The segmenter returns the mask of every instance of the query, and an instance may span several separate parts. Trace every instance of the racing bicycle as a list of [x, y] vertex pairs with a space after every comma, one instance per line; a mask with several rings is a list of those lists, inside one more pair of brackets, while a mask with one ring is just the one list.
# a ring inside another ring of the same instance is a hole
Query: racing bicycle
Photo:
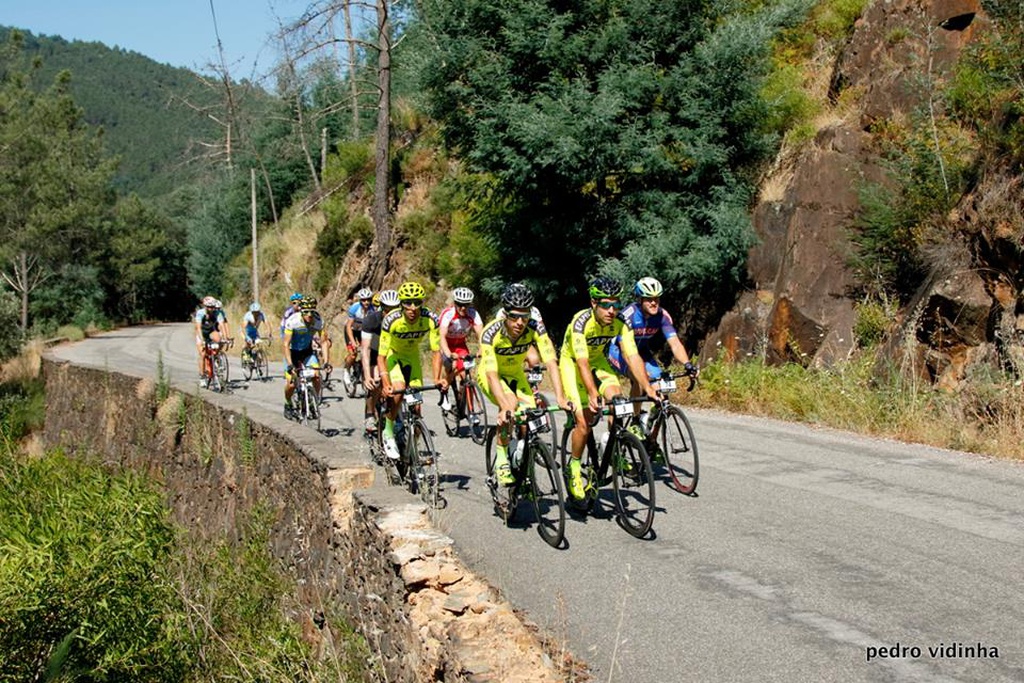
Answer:
[[[651, 529], [655, 510], [655, 498], [654, 479], [647, 451], [641, 439], [629, 430], [635, 419], [633, 404], [652, 399], [647, 398], [631, 399], [617, 395], [598, 415], [611, 415], [612, 419], [600, 450], [595, 443], [593, 430], [589, 433], [581, 465], [585, 494], [580, 500], [570, 493], [566, 494], [567, 506], [570, 510], [582, 513], [591, 513], [595, 508], [601, 487], [612, 482], [618, 522], [630, 534], [638, 538], [644, 538]], [[571, 437], [575, 424], [575, 414], [571, 412], [562, 435], [561, 462], [566, 492], [572, 491], [569, 485], [569, 459], [571, 455]]]
[[508, 486], [499, 483], [494, 469], [497, 427], [489, 427], [485, 447], [487, 476], [486, 481], [497, 512], [508, 526], [515, 520], [520, 501], [530, 501], [534, 520], [540, 535], [551, 547], [560, 548], [564, 540], [565, 520], [565, 502], [559, 464], [545, 437], [550, 428], [549, 413], [560, 408], [537, 408], [517, 411], [512, 417], [516, 426], [508, 446], [508, 458], [514, 482]]
[[250, 381], [254, 375], [261, 381], [265, 381], [269, 379], [269, 360], [266, 347], [270, 342], [269, 337], [259, 337], [247, 348], [243, 350], [241, 361], [244, 376], [246, 381]]
[[684, 373], [664, 373], [660, 379], [653, 382], [655, 388], [666, 400], [655, 404], [649, 413], [642, 415], [639, 421], [652, 464], [663, 466], [669, 475], [673, 487], [682, 494], [695, 495], [699, 475], [698, 448], [690, 422], [681, 408], [669, 402], [666, 398], [677, 389], [676, 379], [689, 378], [688, 391], [693, 391], [697, 381], [695, 375]]
[[384, 451], [384, 423], [388, 400], [382, 396], [377, 409], [378, 427], [371, 446], [375, 452], [375, 460], [383, 466], [388, 483], [392, 485], [405, 485], [411, 492], [417, 493], [430, 508], [438, 508], [442, 500], [439, 493], [440, 477], [438, 466], [439, 455], [434, 446], [430, 431], [420, 414], [423, 401], [422, 391], [436, 389], [432, 387], [410, 387], [393, 393], [401, 396], [399, 411], [394, 428], [394, 434], [400, 455], [398, 459], [389, 458]]
[[317, 431], [321, 431], [320, 398], [314, 380], [318, 371], [314, 368], [303, 365], [296, 365], [292, 370], [295, 383], [295, 390], [292, 396], [292, 408], [295, 419], [304, 425], [314, 426]]
[[450, 400], [447, 408], [442, 404], [442, 416], [447, 433], [450, 437], [458, 435], [461, 421], [467, 420], [471, 439], [482, 446], [486, 441], [488, 422], [485, 400], [473, 371], [476, 360], [473, 355], [454, 359], [457, 371], [453, 379], [451, 395], [454, 396], [454, 403]]
[[213, 341], [207, 341], [204, 346], [203, 375], [207, 388], [216, 392], [224, 392], [228, 390], [230, 370], [226, 351], [233, 345], [233, 339], [227, 338], [219, 342]]

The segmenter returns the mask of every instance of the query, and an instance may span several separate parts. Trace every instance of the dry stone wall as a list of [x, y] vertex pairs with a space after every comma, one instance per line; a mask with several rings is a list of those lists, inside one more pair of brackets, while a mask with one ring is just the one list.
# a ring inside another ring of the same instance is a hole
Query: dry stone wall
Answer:
[[322, 616], [339, 612], [365, 637], [375, 661], [368, 664], [368, 679], [397, 681], [564, 681], [562, 662], [553, 660], [539, 637], [484, 580], [472, 574], [453, 553], [451, 539], [432, 527], [425, 507], [398, 489], [374, 486], [374, 470], [356, 448], [279, 419], [258, 408], [248, 409], [235, 397], [193, 392], [146, 379], [44, 359], [47, 405], [44, 437], [47, 446], [104, 458], [109, 464], [141, 470], [164, 484], [176, 520], [199, 536], [235, 535], [238, 519], [258, 505], [272, 508], [275, 521], [271, 535], [272, 550], [295, 579], [304, 612], [297, 616], [307, 636], [313, 640], [331, 637]]

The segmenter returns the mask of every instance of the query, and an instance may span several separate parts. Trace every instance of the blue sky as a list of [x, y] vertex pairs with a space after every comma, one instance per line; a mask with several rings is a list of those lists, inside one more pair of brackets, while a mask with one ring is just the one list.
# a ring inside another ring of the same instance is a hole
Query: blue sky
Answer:
[[276, 61], [277, 52], [271, 37], [278, 27], [278, 17], [287, 22], [301, 15], [309, 4], [309, 0], [0, 0], [0, 24], [28, 30], [35, 34], [58, 35], [70, 40], [96, 41], [138, 52], [162, 63], [199, 70], [209, 63], [217, 61], [217, 42], [211, 10], [211, 1], [229, 69], [236, 78], [266, 73]]

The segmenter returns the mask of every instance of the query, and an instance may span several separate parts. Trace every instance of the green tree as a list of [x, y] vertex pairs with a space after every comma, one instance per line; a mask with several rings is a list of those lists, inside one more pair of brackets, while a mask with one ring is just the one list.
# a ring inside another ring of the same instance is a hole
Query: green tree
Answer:
[[[425, 0], [422, 12], [440, 55], [422, 62], [433, 115], [444, 123], [445, 143], [478, 174], [469, 190], [471, 217], [497, 247], [500, 268], [496, 279], [525, 278], [539, 287], [543, 297], [569, 308], [578, 307], [587, 276], [604, 267], [627, 275], [654, 274], [664, 277], [671, 291], [692, 293], [691, 306], [702, 297], [723, 298], [737, 286], [753, 235], [746, 209], [754, 169], [774, 148], [775, 138], [766, 132], [767, 106], [759, 94], [772, 35], [799, 16], [804, 3], [765, 6], [753, 12], [735, 11], [736, 4], [701, 1], [669, 3], [640, 0], [609, 2], [525, 0]], [[651, 273], [650, 257], [668, 270]]]
[[69, 93], [70, 73], [62, 71], [49, 89], [38, 93], [32, 86], [32, 78], [39, 68], [38, 60], [28, 69], [20, 64], [20, 37], [15, 31], [0, 57], [0, 229], [0, 267], [4, 268], [4, 279], [21, 297], [21, 328], [28, 327], [29, 302], [32, 293], [63, 264], [87, 262], [101, 250], [104, 237], [105, 218], [114, 197], [111, 181], [116, 164], [115, 160], [104, 158], [101, 134], [84, 124], [81, 108], [76, 106]]

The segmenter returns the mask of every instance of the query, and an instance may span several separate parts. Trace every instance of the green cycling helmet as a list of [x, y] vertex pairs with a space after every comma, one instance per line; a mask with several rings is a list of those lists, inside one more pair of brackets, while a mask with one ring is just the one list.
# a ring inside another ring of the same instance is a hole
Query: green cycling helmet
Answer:
[[595, 300], [602, 299], [616, 299], [620, 297], [622, 289], [621, 284], [615, 279], [603, 275], [595, 278], [592, 281], [589, 288], [589, 294], [590, 298]]

